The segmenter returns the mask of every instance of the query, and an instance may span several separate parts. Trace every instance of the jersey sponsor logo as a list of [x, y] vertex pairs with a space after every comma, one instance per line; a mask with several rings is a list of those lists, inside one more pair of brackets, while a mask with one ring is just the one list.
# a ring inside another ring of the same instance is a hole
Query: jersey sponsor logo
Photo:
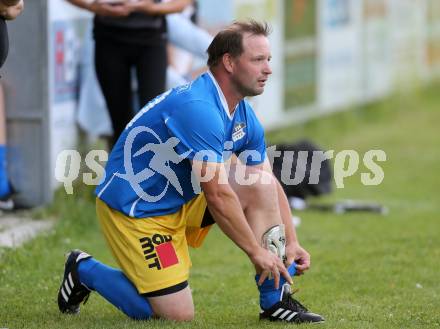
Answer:
[[246, 134], [244, 130], [246, 126], [247, 125], [243, 122], [235, 123], [232, 134], [232, 138], [233, 142], [235, 142], [243, 138]]
[[155, 268], [159, 270], [178, 264], [179, 262], [176, 252], [172, 243], [172, 239], [171, 235], [154, 234], [153, 236], [149, 237], [144, 237], [139, 239], [144, 256], [149, 268]]

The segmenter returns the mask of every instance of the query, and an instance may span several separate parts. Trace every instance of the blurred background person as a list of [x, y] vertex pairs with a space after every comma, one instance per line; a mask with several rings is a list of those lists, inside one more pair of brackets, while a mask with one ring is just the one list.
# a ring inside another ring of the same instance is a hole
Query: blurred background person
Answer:
[[97, 0], [93, 1], [85, 0], [67, 0], [71, 3], [94, 13], [94, 19], [93, 34], [95, 42], [95, 61], [96, 75], [103, 93], [112, 123], [113, 134], [110, 140], [110, 149], [114, 144], [123, 130], [134, 114], [133, 107], [131, 76], [131, 69], [135, 68], [139, 105], [142, 106], [165, 90], [167, 59], [166, 49], [167, 37], [166, 14], [180, 12], [193, 1], [189, 0], [173, 0], [166, 2], [147, 0]]
[[12, 20], [16, 18], [22, 11], [24, 7], [23, 0], [0, 0], [0, 68], [2, 67], [6, 59], [8, 53], [9, 47], [9, 43], [6, 23], [5, 20]]
[[196, 1], [191, 5], [187, 6], [183, 12], [174, 14], [167, 15], [167, 22], [169, 34], [169, 42], [168, 49], [169, 65], [167, 71], [167, 89], [172, 88], [187, 83], [195, 78], [206, 70], [207, 53], [206, 51], [213, 38], [208, 32], [198, 26], [197, 2]]
[[24, 5], [23, 0], [0, 0], [0, 68], [2, 67], [7, 57], [9, 49], [9, 41], [6, 20], [12, 20], [16, 18], [24, 9]]
[[3, 86], [1, 81], [0, 86], [0, 210], [11, 210], [14, 208], [14, 204], [11, 198], [13, 193], [13, 190], [10, 183], [7, 167], [7, 148], [6, 127], [6, 123], [5, 100]]
[[[9, 176], [7, 170], [7, 151], [6, 128], [6, 122], [5, 103], [2, 83], [0, 81], [0, 210], [11, 210], [14, 206], [11, 196], [13, 192], [9, 179]], [[22, 12], [24, 7], [23, 0], [0, 0], [0, 68], [2, 67], [7, 57], [9, 49], [9, 41], [6, 22], [4, 21], [14, 19]]]
[[[207, 54], [206, 50], [212, 40], [212, 36], [196, 24], [196, 8], [196, 2], [186, 7], [183, 12], [166, 15], [168, 39], [168, 67], [166, 73], [166, 90], [187, 83], [206, 69]], [[81, 77], [77, 119], [80, 127], [85, 131], [92, 141], [99, 137], [112, 136], [113, 132], [112, 125], [101, 89], [97, 81], [94, 65], [94, 47], [92, 39], [92, 27], [89, 27], [84, 40], [81, 62]], [[134, 96], [133, 109], [135, 113], [145, 104], [140, 104], [135, 100], [139, 98]], [[137, 94], [136, 82], [131, 84], [133, 94]]]

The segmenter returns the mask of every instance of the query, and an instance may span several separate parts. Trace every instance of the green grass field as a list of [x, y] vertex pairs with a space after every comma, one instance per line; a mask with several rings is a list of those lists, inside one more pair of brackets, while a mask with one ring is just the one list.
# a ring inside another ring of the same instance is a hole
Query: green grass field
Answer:
[[[314, 311], [324, 315], [327, 320], [322, 328], [440, 328], [440, 227], [438, 195], [440, 183], [439, 164], [439, 144], [440, 101], [438, 84], [411, 95], [399, 94], [383, 102], [268, 134], [271, 142], [289, 141], [308, 136], [324, 148], [336, 150], [353, 149], [362, 154], [369, 149], [384, 149], [388, 160], [382, 164], [386, 177], [380, 186], [362, 186], [359, 172], [345, 181], [345, 188], [337, 190], [321, 202], [330, 202], [347, 198], [380, 202], [390, 208], [387, 216], [366, 213], [339, 215], [307, 211], [297, 214], [303, 219], [298, 231], [301, 243], [312, 253], [312, 269], [304, 276], [295, 280], [295, 287], [300, 289], [297, 297]], [[281, 328], [295, 326], [258, 322], [258, 302], [252, 267], [243, 253], [230, 242], [217, 228], [212, 231], [202, 249], [192, 251], [193, 268], [190, 280], [196, 307], [196, 320], [191, 323], [180, 324], [164, 321], [137, 322], [127, 318], [97, 295], [93, 294], [79, 316], [66, 316], [59, 313], [56, 303], [56, 295], [63, 267], [64, 253], [72, 248], [84, 249], [106, 263], [114, 264], [101, 235], [95, 218], [93, 197], [90, 188], [76, 186], [75, 196], [67, 196], [64, 191], [58, 191], [53, 206], [37, 212], [40, 217], [53, 216], [57, 221], [54, 230], [16, 250], [0, 250], [0, 328], [201, 328]], [[302, 324], [301, 328], [316, 327]]]

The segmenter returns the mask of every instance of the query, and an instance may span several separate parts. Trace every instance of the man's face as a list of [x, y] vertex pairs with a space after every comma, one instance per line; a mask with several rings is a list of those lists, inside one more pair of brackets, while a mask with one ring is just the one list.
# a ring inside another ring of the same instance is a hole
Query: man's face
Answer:
[[266, 81], [272, 72], [269, 63], [271, 58], [270, 47], [267, 37], [260, 35], [255, 35], [245, 34], [243, 37], [243, 53], [233, 60], [234, 64], [234, 68], [231, 79], [237, 90], [243, 97], [259, 95], [263, 93]]

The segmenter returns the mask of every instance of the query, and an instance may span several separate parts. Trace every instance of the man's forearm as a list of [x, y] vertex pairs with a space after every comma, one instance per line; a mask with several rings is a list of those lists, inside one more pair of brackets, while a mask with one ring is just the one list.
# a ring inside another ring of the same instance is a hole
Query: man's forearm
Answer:
[[246, 219], [240, 204], [238, 198], [230, 188], [230, 193], [226, 192], [226, 191], [220, 195], [212, 197], [205, 194], [208, 203], [208, 207], [216, 222], [224, 233], [249, 256], [260, 247]]

